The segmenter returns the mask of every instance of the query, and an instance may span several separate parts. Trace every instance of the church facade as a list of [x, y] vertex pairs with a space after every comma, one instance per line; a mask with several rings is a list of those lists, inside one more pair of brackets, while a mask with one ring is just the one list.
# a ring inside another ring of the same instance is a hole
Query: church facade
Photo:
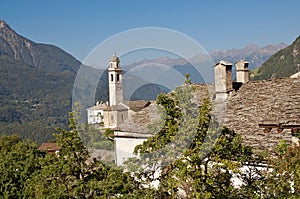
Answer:
[[153, 120], [157, 119], [156, 106], [154, 102], [142, 100], [132, 101], [125, 101], [123, 97], [123, 72], [120, 64], [120, 60], [114, 53], [111, 59], [110, 59], [108, 71], [109, 93], [109, 102], [97, 102], [95, 106], [89, 107], [87, 110], [87, 118], [88, 124], [98, 124], [104, 128], [108, 128], [114, 130], [115, 159], [116, 165], [121, 165], [124, 161], [130, 157], [134, 157], [133, 152], [136, 145], [140, 144], [148, 138], [146, 137], [153, 136], [146, 133], [146, 126]]

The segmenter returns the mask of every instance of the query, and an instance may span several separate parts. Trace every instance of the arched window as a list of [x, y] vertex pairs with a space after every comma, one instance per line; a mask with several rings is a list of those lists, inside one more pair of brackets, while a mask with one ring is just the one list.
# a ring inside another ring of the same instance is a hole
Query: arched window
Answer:
[[111, 74], [111, 81], [113, 81], [114, 77], [113, 79], [113, 74]]
[[117, 74], [117, 79], [118, 83], [120, 79], [120, 75], [118, 74]]

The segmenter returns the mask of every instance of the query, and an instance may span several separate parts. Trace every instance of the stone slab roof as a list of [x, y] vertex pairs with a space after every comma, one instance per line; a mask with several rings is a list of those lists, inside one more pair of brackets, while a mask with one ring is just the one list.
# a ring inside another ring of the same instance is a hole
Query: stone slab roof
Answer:
[[275, 129], [268, 133], [264, 132], [264, 129], [259, 126], [260, 124], [283, 126], [300, 125], [300, 78], [284, 78], [280, 79], [275, 79], [250, 82], [242, 85], [240, 89], [232, 94], [228, 99], [226, 105], [226, 115], [224, 125], [242, 135], [245, 143], [250, 145], [257, 149], [270, 149], [275, 147], [280, 139], [291, 139], [291, 133], [287, 131], [280, 133]]
[[111, 106], [108, 106], [104, 109], [102, 110], [107, 111], [117, 111], [128, 110], [128, 107], [125, 105], [121, 103], [120, 104]]
[[125, 101], [120, 103], [123, 104], [124, 104], [129, 107], [129, 109], [134, 111], [137, 112], [150, 105], [152, 103], [149, 101], [141, 100], [137, 100], [135, 101]]
[[140, 133], [144, 134], [147, 133], [147, 125], [159, 119], [160, 117], [157, 111], [157, 105], [153, 102], [151, 102], [148, 106], [137, 112], [133, 111], [129, 111], [129, 115], [128, 119], [123, 122], [125, 123], [120, 124], [119, 128], [117, 128], [121, 131], [128, 132]]
[[214, 86], [213, 84], [193, 84], [193, 86], [195, 89], [194, 97], [193, 97], [192, 101], [198, 104], [201, 104], [204, 98], [209, 98], [211, 101], [213, 98], [215, 93]]
[[117, 105], [109, 106], [104, 103], [101, 103], [95, 106], [89, 108], [86, 110], [98, 110], [111, 111], [115, 111], [128, 110], [128, 109], [132, 110], [136, 112], [140, 111], [144, 108], [150, 105], [152, 103], [149, 101], [142, 100], [138, 100], [136, 101], [127, 101], [121, 102]]

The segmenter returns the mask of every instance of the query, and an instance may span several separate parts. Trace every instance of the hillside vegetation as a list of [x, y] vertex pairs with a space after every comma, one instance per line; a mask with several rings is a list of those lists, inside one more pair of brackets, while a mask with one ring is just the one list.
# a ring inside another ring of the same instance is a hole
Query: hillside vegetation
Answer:
[[81, 63], [73, 57], [56, 46], [45, 44], [38, 44], [18, 34], [5, 23], [4, 21], [0, 20], [0, 134], [12, 134], [17, 133], [23, 138], [31, 138], [39, 143], [53, 138], [52, 135], [55, 131], [55, 127], [66, 127], [68, 122], [67, 115], [71, 110], [71, 100], [73, 85], [76, 73], [79, 68]]
[[251, 76], [250, 76], [252, 80], [260, 80], [274, 78], [288, 77], [300, 71], [300, 36], [298, 36], [298, 38], [289, 46], [279, 51], [272, 56], [259, 68], [251, 72]]
[[71, 94], [73, 83], [74, 75], [67, 73], [63, 73], [59, 74], [51, 72], [48, 72], [42, 69], [31, 67], [23, 63], [2, 56], [0, 59], [0, 130], [1, 134], [9, 134], [18, 133], [23, 138], [30, 138], [38, 142], [45, 141], [51, 139], [56, 126], [65, 127], [67, 123], [67, 114], [71, 109]]

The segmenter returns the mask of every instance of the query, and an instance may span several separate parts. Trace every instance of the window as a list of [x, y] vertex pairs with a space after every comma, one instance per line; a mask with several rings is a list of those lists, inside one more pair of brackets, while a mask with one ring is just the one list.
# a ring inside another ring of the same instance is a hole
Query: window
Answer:
[[117, 79], [118, 83], [120, 79], [120, 75], [118, 74], [117, 74]]
[[111, 74], [111, 81], [113, 81], [113, 74]]

